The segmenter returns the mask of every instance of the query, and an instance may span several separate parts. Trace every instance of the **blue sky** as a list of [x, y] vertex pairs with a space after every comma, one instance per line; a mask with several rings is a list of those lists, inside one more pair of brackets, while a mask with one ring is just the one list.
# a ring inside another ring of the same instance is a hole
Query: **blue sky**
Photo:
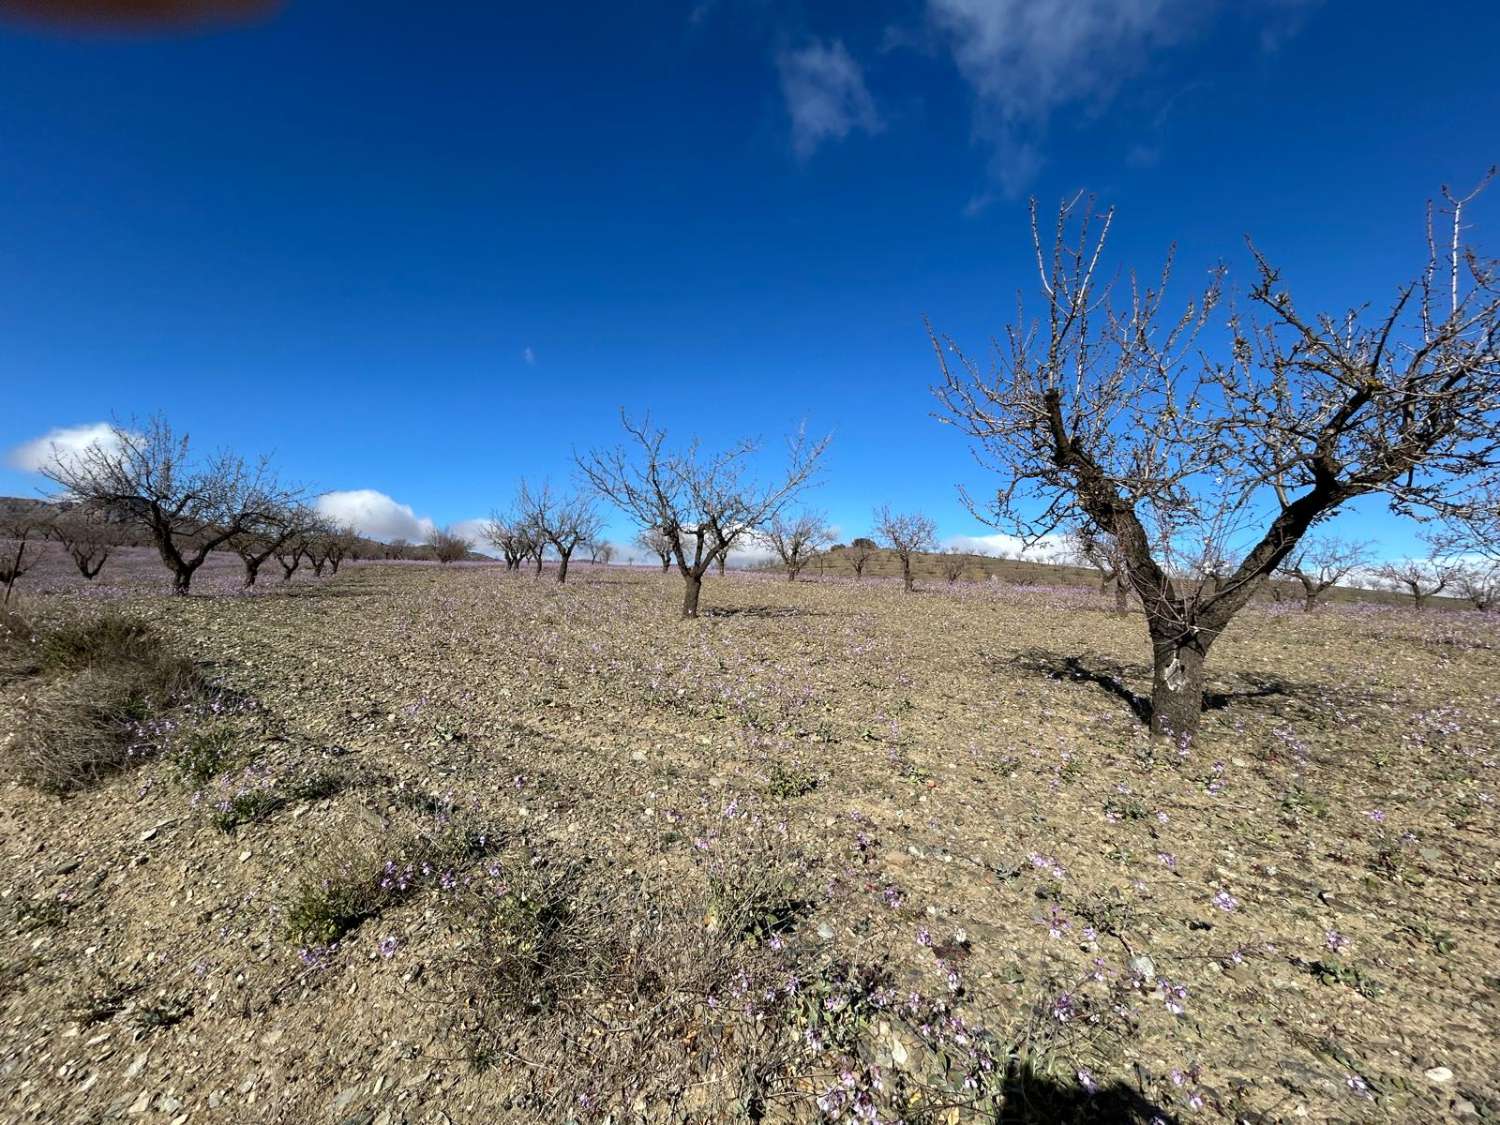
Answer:
[[[649, 5], [452, 5], [436, 19], [424, 5], [291, 1], [250, 21], [194, 29], [0, 26], [0, 382], [0, 449], [13, 450], [53, 429], [161, 410], [202, 444], [274, 453], [285, 474], [321, 490], [374, 490], [440, 524], [481, 516], [510, 497], [519, 476], [567, 478], [573, 450], [617, 440], [617, 410], [646, 411], [681, 437], [762, 436], [773, 448], [798, 421], [835, 435], [824, 484], [810, 499], [852, 537], [879, 503], [930, 510], [945, 537], [985, 532], [959, 505], [954, 484], [986, 485], [959, 437], [930, 419], [934, 366], [921, 317], [976, 347], [1004, 325], [1018, 287], [1032, 286], [1024, 204], [1088, 188], [1119, 208], [1115, 260], [1152, 270], [1175, 239], [1184, 291], [1219, 257], [1245, 282], [1244, 233], [1278, 260], [1305, 306], [1383, 300], [1421, 264], [1423, 203], [1445, 182], [1467, 186], [1500, 157], [1500, 5], [1275, 0], [1235, 4], [1182, 0], [935, 0], [804, 4], [746, 0]], [[1401, 549], [1409, 531], [1363, 511], [1339, 529]], [[41, 482], [13, 454], [0, 469], [0, 494], [34, 495]], [[1472, 214], [1491, 233], [1500, 218], [1495, 191]]]

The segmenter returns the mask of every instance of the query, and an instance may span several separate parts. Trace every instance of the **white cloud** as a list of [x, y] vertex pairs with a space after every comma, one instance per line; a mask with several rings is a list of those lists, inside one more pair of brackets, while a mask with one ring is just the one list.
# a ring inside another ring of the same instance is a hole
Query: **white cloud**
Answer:
[[791, 120], [793, 149], [799, 158], [809, 157], [823, 141], [842, 139], [857, 128], [872, 134], [879, 132], [883, 127], [859, 65], [839, 40], [829, 45], [816, 41], [800, 49], [780, 51], [776, 60], [782, 91]]
[[522, 357], [524, 362], [529, 366], [535, 366], [536, 359], [533, 347], [527, 346], [522, 349]]
[[118, 444], [113, 425], [104, 421], [76, 426], [55, 428], [43, 435], [15, 447], [7, 454], [6, 461], [12, 467], [26, 471], [39, 472], [61, 460], [75, 456], [90, 447], [112, 448]]
[[430, 518], [417, 516], [412, 508], [376, 490], [363, 489], [325, 493], [317, 498], [315, 506], [320, 514], [339, 524], [352, 526], [361, 534], [383, 542], [399, 538], [415, 543], [428, 541], [436, 526]]
[[1105, 103], [1148, 59], [1152, 51], [1183, 38], [1201, 7], [1184, 0], [928, 0], [929, 16], [945, 40], [959, 71], [978, 97], [975, 132], [993, 147], [991, 172], [1003, 191], [1013, 194], [1024, 189], [1043, 163], [1038, 143], [1052, 115], [1068, 105]]
[[945, 538], [941, 544], [943, 548], [997, 557], [1037, 562], [1066, 562], [1067, 546], [1059, 537], [1047, 536], [1028, 547], [1019, 537], [996, 533], [976, 536], [956, 535]]

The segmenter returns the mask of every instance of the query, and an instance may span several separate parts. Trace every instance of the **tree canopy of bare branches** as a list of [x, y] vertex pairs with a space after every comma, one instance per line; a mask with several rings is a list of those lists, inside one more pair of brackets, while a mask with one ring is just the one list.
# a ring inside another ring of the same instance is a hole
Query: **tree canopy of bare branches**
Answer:
[[637, 547], [658, 557], [663, 574], [670, 569], [673, 559], [673, 548], [670, 540], [658, 527], [648, 527], [637, 533], [634, 542]]
[[1296, 553], [1284, 559], [1278, 572], [1299, 580], [1304, 590], [1304, 611], [1311, 612], [1315, 609], [1319, 596], [1369, 562], [1370, 548], [1368, 544], [1350, 542], [1331, 536], [1315, 536], [1299, 543]]
[[73, 504], [55, 513], [48, 524], [47, 534], [58, 541], [68, 553], [82, 577], [89, 581], [95, 580], [113, 551], [126, 538], [125, 531], [119, 521], [97, 506], [89, 504]]
[[429, 544], [437, 561], [444, 565], [464, 559], [472, 547], [468, 539], [448, 528], [435, 530], [429, 537]]
[[240, 456], [223, 451], [201, 461], [192, 456], [188, 434], [176, 435], [164, 416], [156, 415], [138, 432], [119, 424], [111, 425], [110, 441], [58, 456], [42, 472], [65, 490], [69, 499], [95, 506], [114, 517], [138, 522], [147, 529], [164, 564], [173, 572], [173, 593], [187, 595], [194, 573], [211, 552], [254, 523], [295, 500], [295, 491], [278, 484], [265, 459], [249, 465]]
[[0, 585], [4, 592], [0, 604], [9, 603], [15, 583], [37, 562], [36, 541], [45, 534], [48, 526], [45, 514], [39, 510], [28, 510], [0, 515]]
[[877, 550], [873, 542], [865, 538], [856, 538], [842, 553], [845, 559], [850, 563], [856, 578], [862, 577], [864, 569], [875, 555]]
[[[255, 585], [261, 565], [274, 556], [292, 554], [293, 561], [289, 571], [283, 561], [286, 581], [300, 564], [305, 545], [303, 537], [313, 534], [318, 518], [310, 509], [296, 503], [260, 513], [246, 522], [227, 544], [239, 555], [244, 568], [243, 587], [247, 589]], [[295, 539], [295, 552], [291, 547]]]
[[661, 530], [685, 583], [682, 616], [696, 618], [703, 576], [716, 559], [726, 555], [737, 540], [775, 518], [812, 480], [829, 439], [810, 441], [801, 429], [789, 442], [786, 467], [769, 480], [756, 480], [752, 474], [752, 459], [758, 450], [756, 443], [745, 439], [718, 453], [707, 452], [696, 439], [680, 450], [666, 447], [666, 431], [652, 426], [649, 418], [634, 424], [621, 412], [628, 444], [578, 457], [578, 467], [596, 491], [643, 526]]
[[[1427, 263], [1379, 314], [1308, 315], [1297, 305], [1278, 270], [1252, 246], [1257, 276], [1247, 295], [1254, 315], [1232, 308], [1222, 315], [1223, 271], [1173, 317], [1163, 313], [1171, 257], [1156, 283], [1108, 281], [1102, 262], [1114, 216], [1079, 196], [1060, 206], [1053, 232], [1045, 237], [1033, 206], [1033, 240], [1041, 283], [1042, 313], [1034, 324], [1019, 320], [1004, 333], [989, 365], [965, 355], [951, 339], [931, 333], [942, 381], [934, 388], [948, 422], [970, 437], [1002, 480], [996, 494], [983, 504], [966, 495], [972, 511], [1033, 541], [1067, 520], [1085, 517], [1119, 542], [1130, 583], [1143, 602], [1153, 653], [1152, 729], [1191, 737], [1200, 721], [1205, 659], [1215, 639], [1307, 533], [1356, 496], [1383, 493], [1398, 512], [1434, 511], [1467, 494], [1500, 453], [1500, 293], [1495, 264], [1462, 245], [1464, 198], [1444, 193], [1453, 239], [1440, 250], [1429, 207]], [[1210, 582], [1182, 583], [1183, 561], [1206, 550], [1232, 564]]]
[[492, 513], [483, 526], [484, 540], [501, 552], [507, 571], [517, 571], [530, 553], [531, 541], [527, 530], [516, 516], [497, 512]]
[[522, 481], [517, 502], [522, 525], [543, 543], [551, 545], [558, 555], [557, 581], [561, 584], [566, 582], [570, 559], [577, 548], [597, 536], [603, 528], [603, 521], [588, 495], [560, 496], [554, 493], [549, 483], [545, 482], [537, 489]]
[[933, 549], [936, 544], [936, 523], [929, 517], [919, 513], [892, 513], [888, 506], [882, 506], [874, 514], [875, 532], [897, 555], [900, 562], [904, 586], [906, 592], [912, 592], [915, 586], [910, 563], [914, 554]]
[[1113, 583], [1116, 614], [1128, 613], [1128, 587], [1124, 559], [1118, 543], [1110, 533], [1102, 532], [1087, 521], [1081, 521], [1068, 529], [1064, 537], [1068, 554], [1075, 562], [1092, 567], [1100, 573], [1100, 593], [1107, 593]]
[[1442, 592], [1460, 575], [1458, 564], [1434, 557], [1426, 559], [1411, 559], [1388, 562], [1376, 567], [1374, 573], [1394, 590], [1403, 591], [1412, 597], [1414, 610], [1423, 610], [1429, 598]]
[[790, 582], [794, 581], [815, 555], [833, 542], [833, 536], [823, 512], [805, 511], [793, 517], [782, 514], [773, 515], [767, 522], [760, 536], [780, 560]]

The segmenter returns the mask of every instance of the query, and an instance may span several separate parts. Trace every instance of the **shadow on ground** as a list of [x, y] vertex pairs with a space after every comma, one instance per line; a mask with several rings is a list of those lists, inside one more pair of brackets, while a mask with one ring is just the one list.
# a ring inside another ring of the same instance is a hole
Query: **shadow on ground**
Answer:
[[[1128, 686], [1127, 677], [1139, 681], [1150, 681], [1151, 671], [1143, 666], [1129, 666], [1092, 657], [1088, 663], [1079, 657], [1034, 650], [1022, 654], [1018, 662], [1020, 667], [1049, 677], [1093, 684], [1121, 700], [1142, 724], [1149, 724], [1152, 716], [1152, 706], [1149, 696], [1135, 692]], [[1204, 692], [1203, 711], [1223, 710], [1235, 704], [1264, 698], [1303, 696], [1310, 699], [1326, 698], [1326, 690], [1312, 685], [1294, 686], [1282, 680], [1241, 675], [1237, 677], [1247, 686], [1237, 690]]]

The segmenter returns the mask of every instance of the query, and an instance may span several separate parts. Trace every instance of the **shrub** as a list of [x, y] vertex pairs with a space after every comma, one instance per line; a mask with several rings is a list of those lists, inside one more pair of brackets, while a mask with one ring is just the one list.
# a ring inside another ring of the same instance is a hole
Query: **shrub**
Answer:
[[205, 729], [192, 732], [174, 750], [171, 757], [172, 764], [184, 784], [200, 787], [227, 770], [239, 764], [240, 758], [234, 748], [234, 732], [226, 726], [218, 725]]

